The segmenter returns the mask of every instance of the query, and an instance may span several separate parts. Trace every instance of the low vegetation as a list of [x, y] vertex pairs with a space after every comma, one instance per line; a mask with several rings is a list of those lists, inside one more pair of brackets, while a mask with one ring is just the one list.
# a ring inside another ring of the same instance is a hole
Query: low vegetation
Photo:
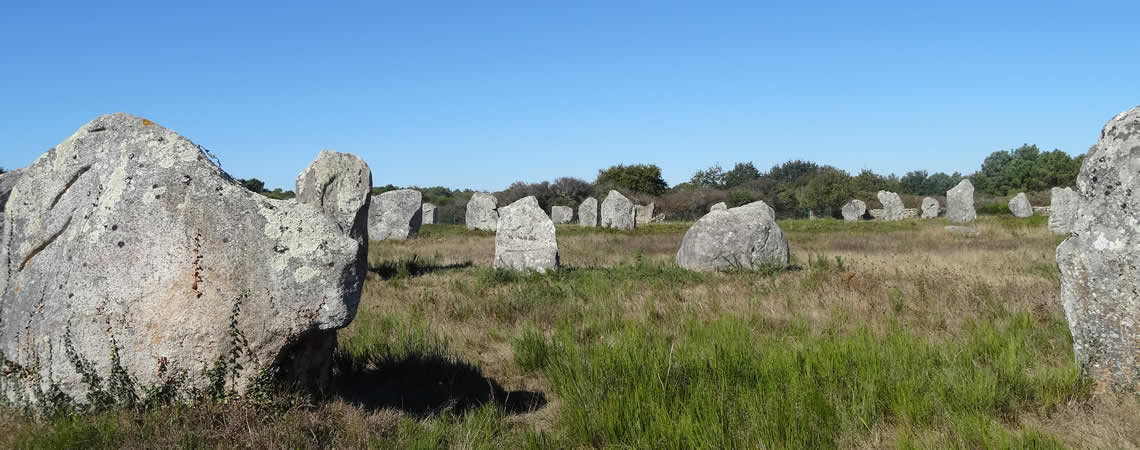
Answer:
[[341, 333], [334, 370], [334, 390], [321, 400], [282, 394], [259, 400], [206, 400], [201, 404], [34, 417], [10, 412], [0, 424], [0, 446], [24, 448], [229, 447], [239, 443], [253, 447], [502, 448], [879, 448], [1122, 448], [1140, 446], [1140, 408], [1134, 395], [1098, 395], [1073, 361], [1072, 343], [1059, 301], [1054, 249], [1061, 239], [1047, 233], [1042, 219], [981, 218], [976, 237], [946, 234], [942, 220], [896, 222], [780, 221], [792, 246], [794, 265], [790, 270], [698, 274], [671, 265], [687, 223], [666, 223], [623, 232], [558, 227], [563, 269], [544, 275], [491, 270], [493, 235], [450, 225], [425, 226], [416, 240], [372, 243], [369, 276], [357, 319]]

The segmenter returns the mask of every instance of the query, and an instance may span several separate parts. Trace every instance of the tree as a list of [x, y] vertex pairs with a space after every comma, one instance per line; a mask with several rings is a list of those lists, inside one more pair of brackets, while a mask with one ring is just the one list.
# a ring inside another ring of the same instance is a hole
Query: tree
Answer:
[[691, 177], [690, 184], [701, 187], [718, 188], [724, 186], [725, 182], [725, 173], [719, 164], [714, 164], [714, 165], [704, 170], [699, 170]]
[[722, 184], [728, 188], [733, 188], [741, 185], [747, 182], [760, 178], [762, 174], [755, 167], [752, 162], [744, 162], [742, 163], [737, 163], [733, 168], [724, 174]]
[[917, 170], [906, 173], [900, 180], [901, 193], [917, 195], [926, 195], [928, 188], [927, 184], [928, 174], [925, 170]]
[[563, 205], [575, 206], [581, 201], [587, 197], [594, 195], [594, 186], [589, 182], [573, 177], [561, 177], [556, 179], [550, 185], [555, 201]]
[[852, 179], [852, 189], [856, 192], [876, 192], [888, 188], [886, 180], [882, 176], [875, 173], [869, 169], [862, 169], [859, 174]]
[[660, 168], [652, 164], [641, 164], [639, 165], [618, 165], [599, 171], [595, 184], [599, 192], [610, 189], [622, 189], [633, 192], [654, 195], [660, 195], [669, 187], [662, 177]]
[[850, 175], [843, 171], [832, 167], [826, 167], [819, 170], [800, 191], [799, 200], [801, 207], [819, 211], [830, 210], [834, 211], [839, 209], [852, 198], [854, 193]]
[[264, 182], [256, 178], [251, 178], [249, 179], [241, 179], [237, 180], [242, 186], [251, 191], [257, 193], [261, 193], [265, 191], [265, 187]]
[[801, 160], [792, 160], [782, 164], [773, 166], [769, 171], [767, 176], [773, 178], [778, 182], [785, 183], [795, 186], [802, 186], [808, 182], [807, 176], [813, 174], [819, 170], [820, 166], [815, 163]]

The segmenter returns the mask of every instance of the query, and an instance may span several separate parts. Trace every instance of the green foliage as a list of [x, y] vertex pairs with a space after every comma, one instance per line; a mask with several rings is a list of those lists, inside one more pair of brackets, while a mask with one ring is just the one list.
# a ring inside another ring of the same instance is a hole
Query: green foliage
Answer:
[[1056, 186], [1070, 186], [1074, 184], [1084, 158], [1083, 155], [1073, 158], [1064, 152], [1057, 150], [1042, 153], [1036, 145], [1027, 144], [1015, 149], [995, 152], [986, 157], [979, 171], [970, 177], [979, 191], [992, 195], [1010, 195], [1024, 191], [1040, 191]]
[[699, 187], [706, 187], [717, 188], [724, 187], [725, 183], [725, 175], [724, 171], [719, 164], [715, 164], [704, 170], [698, 170], [691, 178], [689, 184]]
[[760, 178], [762, 175], [758, 169], [754, 166], [752, 162], [742, 162], [737, 164], [730, 170], [724, 174], [723, 181], [723, 185], [727, 188], [734, 188], [743, 184]]
[[252, 178], [248, 179], [238, 179], [237, 182], [250, 191], [260, 194], [273, 199], [282, 200], [295, 198], [295, 194], [292, 190], [287, 191], [277, 188], [271, 191], [266, 189], [264, 182], [256, 178]]
[[632, 192], [654, 195], [660, 195], [669, 187], [662, 177], [661, 170], [656, 164], [639, 164], [637, 165], [618, 165], [599, 171], [595, 184], [600, 192], [611, 189], [624, 190]]
[[846, 172], [830, 167], [826, 167], [819, 170], [801, 190], [799, 198], [801, 207], [807, 208], [819, 211], [837, 210], [850, 200], [854, 193], [850, 177]]

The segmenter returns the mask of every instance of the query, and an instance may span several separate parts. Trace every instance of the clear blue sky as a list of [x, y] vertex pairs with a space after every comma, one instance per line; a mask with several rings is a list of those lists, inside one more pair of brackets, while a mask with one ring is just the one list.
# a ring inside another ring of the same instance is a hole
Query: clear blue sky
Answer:
[[619, 163], [656, 163], [671, 185], [714, 163], [754, 162], [762, 170], [787, 159], [808, 159], [853, 171], [866, 168], [885, 173], [920, 169], [971, 172], [991, 151], [1032, 143], [1078, 155], [1094, 143], [1103, 124], [1116, 113], [1140, 104], [1140, 7], [1135, 3], [952, 2], [946, 6], [912, 2], [865, 4], [858, 2], [764, 5], [759, 2], [636, 2], [608, 1], [331, 3], [327, 2], [115, 2], [8, 2], [0, 12], [0, 167], [23, 167], [98, 114], [124, 111], [150, 118], [213, 150], [234, 177], [259, 177], [272, 187], [292, 188], [295, 175], [323, 148], [356, 153], [371, 164], [375, 184], [465, 187], [496, 191], [517, 180], [540, 181], [568, 175], [593, 180], [599, 168]]

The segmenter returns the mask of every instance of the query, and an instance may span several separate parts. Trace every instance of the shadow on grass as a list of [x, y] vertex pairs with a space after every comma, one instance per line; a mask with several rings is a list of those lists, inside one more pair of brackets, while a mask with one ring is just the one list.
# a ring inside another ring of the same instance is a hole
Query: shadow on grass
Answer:
[[459, 414], [487, 404], [495, 404], [508, 414], [521, 414], [541, 409], [547, 402], [544, 393], [529, 391], [507, 391], [494, 379], [484, 376], [478, 368], [457, 359], [435, 355], [409, 355], [398, 357], [385, 355], [356, 357], [343, 353], [338, 353], [334, 362], [333, 394], [366, 410], [395, 409], [421, 418], [443, 412]]
[[421, 261], [414, 256], [412, 258], [404, 260], [390, 261], [384, 261], [378, 264], [370, 265], [369, 271], [377, 274], [380, 278], [386, 280], [422, 276], [430, 273], [442, 271], [455, 270], [472, 267], [473, 263], [469, 260], [461, 263], [443, 264]]

